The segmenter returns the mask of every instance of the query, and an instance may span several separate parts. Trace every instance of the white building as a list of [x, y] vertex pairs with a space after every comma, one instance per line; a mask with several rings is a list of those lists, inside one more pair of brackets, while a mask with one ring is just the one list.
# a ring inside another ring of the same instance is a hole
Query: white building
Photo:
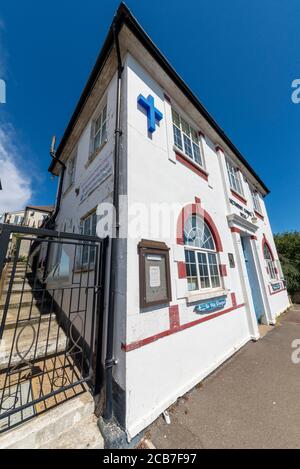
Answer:
[[[131, 439], [155, 419], [178, 398], [194, 386], [250, 340], [260, 339], [259, 323], [274, 324], [278, 316], [289, 307], [289, 301], [264, 201], [269, 191], [265, 185], [146, 34], [125, 6], [120, 4], [114, 23], [119, 42], [122, 65], [120, 100], [121, 112], [120, 126], [121, 134], [119, 181], [118, 191], [122, 196], [120, 220], [122, 239], [118, 240], [118, 253], [115, 313], [113, 383], [114, 415]], [[114, 181], [113, 176], [117, 94], [117, 57], [112, 25], [98, 59], [56, 153], [66, 166], [62, 195], [55, 230], [89, 234], [96, 234], [98, 204], [113, 201]], [[162, 211], [160, 227], [166, 223], [166, 231], [158, 236], [154, 229], [156, 212], [153, 207]], [[56, 175], [60, 175], [61, 167], [54, 159], [49, 170]], [[143, 218], [141, 224], [137, 220], [139, 207]], [[82, 259], [82, 270], [87, 267]], [[149, 218], [152, 209], [155, 216]]]

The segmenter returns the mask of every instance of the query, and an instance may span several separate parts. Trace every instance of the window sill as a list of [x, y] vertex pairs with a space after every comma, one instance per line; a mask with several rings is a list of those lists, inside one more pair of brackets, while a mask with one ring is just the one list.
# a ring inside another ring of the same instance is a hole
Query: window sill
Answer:
[[264, 216], [259, 212], [255, 210], [254, 211], [255, 215], [262, 220], [264, 220]]
[[188, 168], [194, 172], [207, 181], [209, 173], [201, 166], [193, 161], [192, 159], [187, 156], [184, 152], [174, 145], [173, 149], [176, 155], [176, 160], [180, 162]]
[[187, 300], [188, 303], [192, 303], [203, 300], [212, 299], [224, 296], [228, 294], [229, 290], [227, 289], [218, 289], [214, 290], [211, 290], [205, 293], [201, 292], [193, 293], [188, 293], [187, 298], [186, 296]]
[[233, 189], [231, 187], [231, 194], [235, 197], [241, 202], [246, 205], [247, 205], [247, 200], [243, 197], [244, 196], [240, 194]]
[[106, 138], [104, 141], [99, 148], [98, 148], [90, 155], [86, 164], [85, 163], [85, 168], [86, 170], [89, 166], [94, 160], [98, 155], [106, 144], [108, 140]]

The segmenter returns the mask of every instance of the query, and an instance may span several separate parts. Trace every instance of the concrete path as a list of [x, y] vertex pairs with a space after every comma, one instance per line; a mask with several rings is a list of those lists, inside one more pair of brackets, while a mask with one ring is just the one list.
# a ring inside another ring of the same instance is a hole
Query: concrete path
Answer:
[[148, 437], [156, 447], [161, 449], [222, 448], [300, 448], [300, 364], [294, 364], [291, 359], [292, 349], [291, 345], [294, 339], [300, 339], [300, 306], [297, 306], [281, 317], [277, 324], [263, 339], [248, 344], [202, 383], [182, 398], [170, 409], [171, 424], [167, 425], [162, 417], [149, 427]]

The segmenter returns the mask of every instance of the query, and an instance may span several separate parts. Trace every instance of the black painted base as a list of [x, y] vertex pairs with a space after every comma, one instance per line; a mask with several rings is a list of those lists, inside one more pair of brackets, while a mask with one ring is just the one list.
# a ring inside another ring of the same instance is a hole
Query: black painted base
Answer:
[[98, 420], [98, 426], [103, 437], [104, 441], [104, 449], [132, 449], [136, 447], [142, 439], [144, 432], [142, 432], [139, 434], [129, 442], [128, 441], [126, 433], [118, 424], [113, 418], [111, 421], [107, 422], [101, 417]]

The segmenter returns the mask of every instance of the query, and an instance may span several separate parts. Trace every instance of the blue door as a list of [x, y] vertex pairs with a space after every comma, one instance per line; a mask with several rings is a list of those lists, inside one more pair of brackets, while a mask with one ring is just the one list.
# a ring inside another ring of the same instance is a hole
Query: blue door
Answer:
[[244, 256], [245, 263], [252, 296], [256, 317], [259, 323], [260, 323], [264, 314], [264, 307], [257, 273], [255, 265], [250, 241], [250, 237], [241, 236], [241, 239]]

